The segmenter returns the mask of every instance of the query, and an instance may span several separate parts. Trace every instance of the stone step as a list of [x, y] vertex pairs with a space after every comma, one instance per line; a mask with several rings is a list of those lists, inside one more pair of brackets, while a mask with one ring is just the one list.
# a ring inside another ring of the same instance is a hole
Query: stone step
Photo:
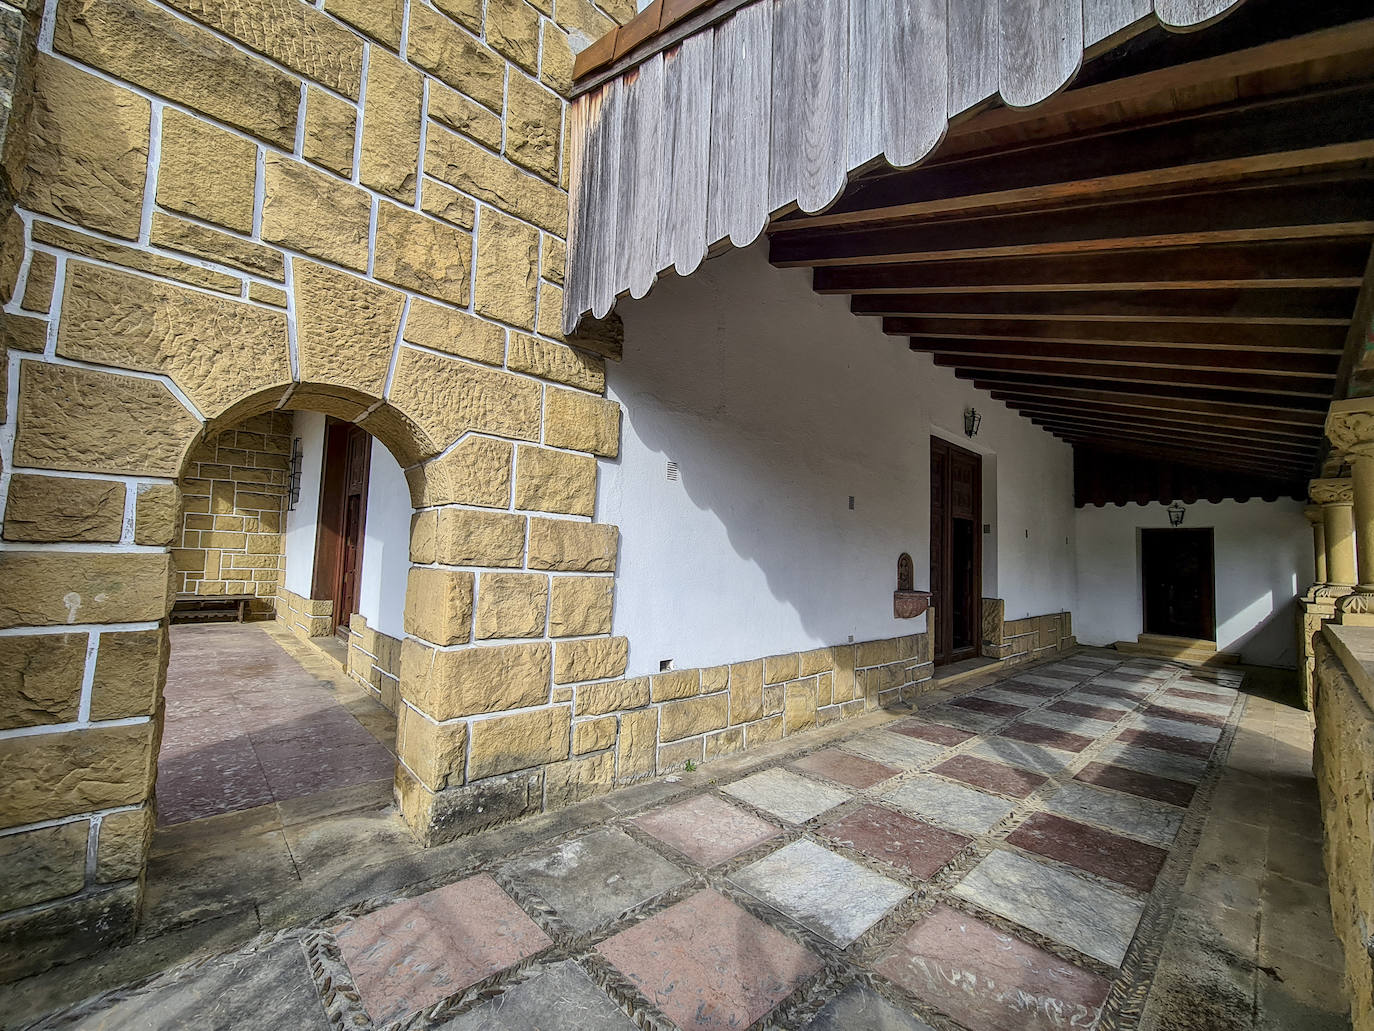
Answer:
[[1114, 646], [1116, 650], [1125, 654], [1139, 655], [1181, 662], [1191, 665], [1230, 665], [1239, 664], [1241, 657], [1239, 653], [1218, 651], [1215, 641], [1141, 633], [1136, 642], [1118, 641]]

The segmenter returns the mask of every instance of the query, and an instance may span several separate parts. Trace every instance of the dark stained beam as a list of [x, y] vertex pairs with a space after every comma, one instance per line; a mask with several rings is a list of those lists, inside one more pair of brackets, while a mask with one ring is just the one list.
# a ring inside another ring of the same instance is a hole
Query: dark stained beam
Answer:
[[1237, 432], [1179, 432], [1171, 428], [1087, 418], [1062, 418], [1030, 417], [1033, 424], [1055, 431], [1063, 430], [1067, 432], [1081, 431], [1090, 433], [1126, 436], [1136, 439], [1165, 440], [1179, 446], [1206, 444], [1225, 451], [1248, 452], [1292, 456], [1308, 462], [1316, 456], [1320, 442], [1310, 441], [1301, 443], [1260, 439]]
[[773, 233], [1014, 205], [1028, 206], [1094, 194], [1179, 183], [1191, 183], [1366, 160], [1374, 155], [1374, 86], [1363, 83], [1353, 86], [1316, 90], [1294, 97], [1239, 102], [1141, 127], [1115, 129], [919, 166], [915, 169], [857, 179], [824, 214], [778, 220], [769, 229]]
[[1154, 326], [1175, 322], [1232, 325], [1310, 325], [1347, 327], [1358, 293], [1354, 288], [1321, 290], [1177, 290], [1095, 293], [863, 294], [852, 297], [851, 311], [863, 315], [1051, 321], [1144, 322]]
[[1323, 432], [1317, 427], [1301, 427], [1283, 423], [1270, 422], [1258, 417], [1246, 419], [1229, 416], [1214, 416], [1078, 402], [1057, 402], [1052, 399], [1004, 401], [1008, 408], [1027, 418], [1085, 417], [1133, 425], [1150, 425], [1182, 433], [1214, 429], [1249, 435], [1269, 440], [1288, 440], [1304, 444], [1320, 440]]
[[1107, 345], [1146, 345], [1230, 350], [1296, 352], [1339, 355], [1344, 347], [1346, 332], [1345, 326], [1239, 326], [1222, 323], [1076, 322], [1067, 321], [1047, 322], [990, 318], [945, 318], [885, 317], [882, 330], [887, 334], [920, 338], [1057, 343], [1077, 343]]
[[1369, 248], [1366, 240], [1337, 239], [1253, 244], [1227, 244], [1096, 255], [1071, 255], [1037, 259], [995, 258], [887, 265], [818, 268], [813, 271], [813, 288], [820, 293], [938, 293], [1130, 291], [1160, 289], [1359, 288]]
[[1145, 199], [1080, 205], [981, 218], [889, 224], [854, 230], [841, 227], [777, 234], [770, 241], [770, 262], [777, 266], [831, 266], [1013, 256], [1023, 257], [1212, 244], [1369, 235], [1374, 229], [1374, 191], [1367, 175], [1316, 177], [1274, 185], [1245, 185]]
[[1052, 434], [1067, 443], [1098, 449], [1115, 451], [1156, 460], [1167, 460], [1225, 470], [1242, 470], [1279, 478], [1308, 475], [1314, 463], [1281, 461], [1265, 458], [1234, 454], [1221, 454], [1209, 449], [1192, 449], [1179, 447], [1165, 448], [1156, 443], [1095, 436], [1077, 433], [1057, 432]]
[[1019, 363], [1071, 362], [1090, 364], [1093, 369], [1104, 363], [1122, 367], [1176, 370], [1180, 372], [1216, 370], [1229, 373], [1235, 371], [1286, 377], [1329, 377], [1334, 381], [1341, 355], [1334, 351], [1318, 354], [1302, 351], [1248, 351], [1242, 347], [1227, 349], [1170, 347], [1166, 346], [1002, 340], [934, 338], [912, 337], [909, 344], [910, 350], [937, 354], [937, 364], [962, 364], [965, 357], [974, 358], [1004, 357]]
[[974, 382], [976, 388], [989, 391], [996, 401], [1044, 401], [1048, 399], [1058, 403], [1079, 401], [1109, 407], [1218, 416], [1262, 417], [1269, 421], [1295, 426], [1320, 428], [1324, 425], [1326, 404], [1306, 402], [1289, 398], [1274, 398], [1259, 402], [1247, 397], [1243, 399], [1214, 398], [1209, 391], [1172, 390], [1142, 385], [1112, 384], [1113, 389], [1104, 389], [1107, 385], [1085, 385], [1077, 381], [1043, 382], [1020, 376], [993, 377], [980, 375]]
[[937, 355], [933, 358], [936, 365], [955, 369], [959, 378], [979, 378], [980, 373], [1002, 371], [1066, 378], [1166, 385], [1172, 388], [1179, 384], [1209, 387], [1236, 393], [1268, 393], [1329, 400], [1336, 375], [1302, 377], [1244, 371], [1229, 372], [1201, 370], [1182, 372], [1172, 369], [1100, 363], [1093, 364], [993, 356]]

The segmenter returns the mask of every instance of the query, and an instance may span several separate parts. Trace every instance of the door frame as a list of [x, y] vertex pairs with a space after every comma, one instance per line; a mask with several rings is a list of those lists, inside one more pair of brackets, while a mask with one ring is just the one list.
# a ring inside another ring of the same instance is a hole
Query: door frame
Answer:
[[[972, 525], [972, 570], [971, 597], [968, 612], [970, 644], [956, 651], [953, 646], [954, 634], [953, 605], [951, 601], [953, 552], [953, 532], [952, 477], [946, 472], [942, 505], [945, 517], [943, 526], [936, 526], [933, 495], [931, 501], [929, 528], [931, 545], [935, 543], [937, 533], [941, 535], [941, 551], [943, 563], [938, 575], [942, 596], [936, 606], [935, 648], [932, 657], [934, 665], [939, 666], [981, 656], [983, 556], [982, 523], [983, 468], [982, 455], [932, 433], [929, 438], [932, 461], [936, 451], [943, 448], [952, 459], [955, 455], [972, 462], [973, 470]], [[937, 572], [932, 561], [930, 570], [932, 590], [937, 582]]]
[[346, 553], [344, 542], [345, 533], [349, 440], [355, 432], [367, 437], [360, 499], [357, 559], [357, 575], [361, 577], [370, 473], [371, 436], [353, 423], [327, 416], [323, 444], [311, 598], [332, 600], [330, 634], [336, 634], [341, 624], [347, 627], [352, 613], [340, 613]]
[[1207, 604], [1206, 609], [1211, 635], [1194, 639], [1215, 642], [1217, 635], [1215, 529], [1211, 527], [1150, 527], [1140, 529], [1140, 573], [1141, 633], [1169, 636], [1147, 629], [1149, 611], [1148, 594], [1149, 581], [1146, 572], [1145, 562], [1146, 556], [1145, 546], [1146, 536], [1151, 535], [1161, 540], [1164, 535], [1205, 535], [1208, 543], [1208, 565], [1205, 579]]

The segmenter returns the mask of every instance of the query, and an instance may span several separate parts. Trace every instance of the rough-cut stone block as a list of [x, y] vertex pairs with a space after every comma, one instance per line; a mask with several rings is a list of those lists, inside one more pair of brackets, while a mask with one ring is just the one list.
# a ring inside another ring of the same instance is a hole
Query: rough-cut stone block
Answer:
[[595, 505], [597, 466], [593, 457], [530, 446], [520, 446], [517, 455], [515, 493], [515, 507], [528, 510], [591, 516]]
[[426, 139], [425, 172], [474, 197], [533, 224], [555, 236], [565, 237], [567, 229], [567, 196], [562, 190], [540, 178], [529, 174], [479, 146], [439, 126], [431, 124]]
[[245, 55], [234, 46], [144, 0], [79, 0], [59, 5], [54, 40], [55, 50], [289, 150], [294, 144], [301, 83], [264, 62]]
[[[236, 276], [202, 268], [139, 248], [131, 247], [41, 221], [35, 220], [32, 225], [33, 240], [103, 262], [239, 297], [243, 282]], [[12, 347], [27, 349], [28, 334], [22, 334], [13, 320], [6, 320], [6, 337]], [[21, 324], [40, 325], [40, 320], [21, 320]], [[35, 349], [42, 349], [42, 337], [37, 337]], [[217, 231], [205, 229], [204, 234], [211, 234]]]
[[537, 812], [543, 803], [544, 771], [513, 774], [439, 792], [430, 791], [398, 763], [395, 780], [398, 809], [415, 836], [425, 846], [435, 845]]
[[400, 293], [351, 275], [299, 259], [293, 264], [299, 374], [301, 380], [347, 387], [370, 397], [381, 397], [401, 323], [404, 299]]
[[98, 835], [95, 879], [102, 883], [110, 883], [139, 877], [143, 872], [151, 842], [153, 826], [153, 811], [149, 806], [144, 806], [137, 809], [106, 815], [102, 819]]
[[539, 232], [532, 226], [493, 211], [483, 213], [478, 232], [474, 305], [476, 311], [505, 323], [528, 329], [534, 329], [537, 297]]
[[495, 111], [500, 111], [504, 89], [505, 63], [499, 56], [442, 16], [425, 5], [413, 5], [410, 11], [409, 59], [421, 68], [435, 75], [451, 86]]
[[651, 676], [651, 695], [654, 702], [692, 697], [701, 692], [700, 669], [672, 670]]
[[542, 574], [516, 573], [483, 573], [477, 590], [476, 635], [477, 639], [506, 638], [541, 638], [544, 633], [549, 590], [549, 578]]
[[311, 84], [307, 90], [305, 134], [303, 140], [303, 156], [308, 160], [346, 177], [351, 175], [353, 163], [357, 112], [355, 107]]
[[617, 718], [612, 715], [598, 718], [578, 721], [573, 724], [573, 754], [582, 754], [601, 750], [611, 747], [615, 742], [618, 724]]
[[468, 304], [471, 235], [450, 225], [383, 201], [378, 208], [373, 274], [378, 278], [410, 290], [460, 305]]
[[[508, 59], [533, 74], [537, 72], [540, 36], [540, 14], [523, 0], [488, 0], [486, 7], [485, 34], [490, 45]], [[558, 118], [555, 114], [554, 125], [558, 125]]]
[[746, 748], [751, 748], [766, 743], [780, 740], [783, 735], [783, 719], [781, 715], [776, 715], [750, 723], [745, 726], [746, 736]]
[[430, 86], [428, 115], [457, 132], [493, 150], [500, 150], [502, 138], [502, 122], [497, 115], [459, 93], [431, 80]]
[[[132, 240], [138, 236], [147, 167], [151, 105], [146, 99], [77, 68], [40, 54], [34, 64], [34, 97], [30, 117], [22, 200], [24, 207]], [[62, 12], [69, 15], [75, 4], [68, 4]]]
[[325, 0], [324, 9], [365, 34], [395, 49], [399, 46], [404, 20], [405, 0]]
[[124, 632], [105, 632], [100, 635], [91, 690], [91, 719], [104, 720], [153, 715], [156, 711], [165, 677], [169, 654], [168, 630], [163, 626], [152, 630]]
[[30, 256], [30, 263], [21, 305], [26, 311], [49, 313], [56, 276], [56, 259], [51, 254], [35, 251]]
[[[283, 254], [276, 249], [245, 241], [229, 234], [159, 212], [154, 212], [150, 240], [156, 246], [282, 281], [285, 276], [285, 264]], [[233, 279], [232, 285], [200, 282], [183, 270], [161, 272], [151, 267], [150, 271], [236, 295], [239, 291], [239, 280], [225, 276], [225, 280]], [[277, 298], [275, 289], [253, 282], [250, 286], [250, 299]], [[282, 295], [272, 302], [284, 307], [286, 298]], [[147, 256], [144, 262], [151, 262], [155, 256]], [[203, 276], [211, 274], [195, 270]]]
[[0, 637], [0, 729], [73, 721], [77, 718], [88, 643], [87, 634], [50, 634]]
[[406, 589], [404, 623], [406, 632], [442, 646], [466, 643], [470, 637], [472, 616], [474, 577], [473, 573], [416, 566], [410, 569]]
[[608, 751], [600, 754], [587, 756], [549, 765], [545, 769], [545, 809], [551, 810], [575, 803], [610, 790], [614, 783], [615, 761], [614, 753]]
[[267, 388], [284, 387], [291, 382], [285, 314], [248, 304], [210, 296], [146, 278], [81, 263], [69, 265], [56, 351], [66, 357], [169, 375], [204, 415], [217, 416], [247, 395]]
[[610, 525], [530, 517], [529, 568], [584, 572], [610, 572], [615, 570], [619, 528]]
[[411, 66], [381, 49], [372, 49], [368, 64], [359, 170], [359, 178], [364, 185], [407, 203], [414, 202], [419, 171], [421, 126], [423, 114], [423, 77]]
[[689, 762], [699, 764], [704, 761], [704, 736], [697, 736], [659, 745], [657, 763], [659, 773], [665, 773], [675, 769], [681, 769]]
[[56, 826], [40, 828], [0, 837], [0, 867], [8, 872], [0, 882], [0, 910], [11, 910], [81, 891], [85, 884], [89, 821], [82, 820]]
[[562, 344], [519, 333], [513, 335], [507, 364], [514, 371], [523, 371], [541, 378], [596, 392], [604, 391], [605, 373], [604, 360]]
[[583, 640], [559, 641], [555, 648], [554, 682], [559, 684], [602, 679], [622, 676], [626, 669], [628, 654], [628, 640], [622, 637], [616, 638], [592, 638]]
[[468, 740], [468, 723], [463, 721], [437, 723], [425, 718], [409, 706], [402, 706], [399, 712], [397, 735], [398, 758], [430, 791], [439, 791], [463, 784]]
[[140, 803], [151, 791], [155, 757], [154, 724], [149, 723], [85, 729], [0, 740], [0, 775], [6, 785], [7, 799], [0, 820], [4, 827], [19, 826], [103, 809]]
[[438, 355], [402, 347], [396, 366], [390, 396], [391, 402], [419, 426], [440, 449], [470, 430], [530, 441], [538, 439], [540, 420], [540, 384], [507, 372], [494, 370]]
[[711, 696], [684, 699], [666, 703], [662, 706], [660, 721], [660, 739], [666, 742], [725, 728], [729, 721], [729, 698], [725, 693]]
[[626, 784], [655, 774], [659, 713], [657, 709], [645, 709], [626, 713], [620, 717], [620, 732], [617, 742], [617, 783]]
[[522, 563], [525, 539], [525, 517], [513, 514], [446, 508], [439, 511], [435, 550], [436, 560], [443, 564], [505, 567], [519, 567]]
[[815, 727], [817, 722], [817, 699], [815, 678], [808, 679], [786, 684], [784, 707], [784, 733], [789, 734]]
[[48, 335], [49, 323], [46, 319], [30, 318], [8, 313], [0, 330], [0, 350], [40, 353], [44, 350]]
[[141, 885], [129, 884], [114, 889], [77, 898], [59, 905], [26, 910], [0, 917], [0, 979], [7, 983], [57, 964], [68, 962], [126, 942], [134, 932], [140, 902]]
[[4, 539], [14, 541], [51, 542], [91, 541], [112, 542], [120, 540], [122, 530], [126, 491], [123, 482], [114, 481], [16, 474], [11, 479], [4, 514]]
[[168, 109], [163, 113], [161, 146], [156, 195], [157, 205], [247, 234], [252, 228], [257, 149], [253, 143], [174, 109]]
[[285, 291], [277, 288], [254, 282], [250, 282], [248, 289], [249, 299], [284, 309], [287, 305], [287, 295]]
[[612, 627], [612, 616], [614, 589], [614, 579], [610, 577], [567, 576], [553, 578], [549, 615], [549, 633], [551, 637], [579, 636], [610, 633]]
[[571, 706], [558, 706], [527, 712], [474, 721], [472, 725], [469, 776], [473, 780], [568, 759], [570, 743]]
[[497, 366], [502, 364], [505, 351], [505, 331], [499, 326], [457, 310], [414, 298], [406, 319], [403, 339], [416, 345]]
[[[603, 714], [642, 707], [650, 702], [650, 689], [648, 676], [625, 680], [581, 685], [576, 692], [576, 712], [578, 716]], [[657, 717], [655, 712], [655, 729]]]
[[135, 502], [135, 517], [134, 540], [136, 544], [154, 546], [166, 546], [173, 542], [177, 533], [182, 501], [180, 489], [174, 484], [145, 484], [138, 487]]
[[574, 57], [567, 34], [552, 23], [546, 23], [543, 27], [543, 39], [540, 75], [541, 81], [560, 95], [566, 97], [572, 88]]
[[262, 214], [261, 236], [264, 241], [276, 244], [359, 271], [367, 269], [371, 212], [371, 202], [367, 193], [307, 165], [273, 153], [265, 156], [265, 192]]
[[425, 178], [421, 184], [421, 209], [426, 213], [469, 231], [475, 227], [476, 202], [437, 180]]
[[764, 683], [770, 685], [783, 683], [798, 678], [799, 661], [796, 653], [768, 657], [764, 661]]
[[0, 599], [0, 627], [31, 626], [58, 626], [71, 623], [157, 621], [165, 618], [170, 608], [170, 557], [162, 553], [92, 553], [12, 550], [0, 553], [0, 582], [7, 587]]
[[[509, 81], [506, 100], [506, 154], [509, 159], [552, 182], [558, 182], [560, 153], [561, 99], [530, 78], [512, 72]], [[524, 0], [512, 0], [523, 5]]]
[[408, 638], [402, 645], [401, 676], [407, 701], [432, 718], [443, 721], [469, 715], [537, 705], [547, 702], [550, 688], [550, 647], [546, 644], [528, 644], [470, 647], [449, 651], [435, 650]]
[[746, 723], [761, 718], [763, 714], [763, 687], [764, 661], [760, 659], [731, 665], [729, 683], [732, 702], [731, 724]]
[[569, 390], [548, 388], [546, 392], [544, 442], [551, 446], [587, 452], [606, 457], [615, 457], [618, 453], [621, 413], [617, 402]]

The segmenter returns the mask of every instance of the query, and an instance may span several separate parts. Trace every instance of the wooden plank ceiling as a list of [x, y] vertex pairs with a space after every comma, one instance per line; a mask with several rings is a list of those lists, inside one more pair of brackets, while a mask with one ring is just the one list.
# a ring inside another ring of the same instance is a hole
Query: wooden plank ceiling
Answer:
[[[768, 229], [774, 265], [812, 267], [817, 292], [850, 295], [854, 313], [882, 319], [882, 328], [1077, 448], [1080, 502], [1195, 495], [1302, 495], [1323, 448], [1322, 418], [1334, 395], [1374, 232], [1374, 26], [1357, 3], [1310, 5], [1252, 0], [1225, 23], [1191, 36], [1153, 30], [1086, 64], [1073, 88], [1030, 110], [989, 107], [956, 126], [930, 160], [914, 169], [860, 174], [824, 213], [777, 218]], [[1135, 482], [1091, 470], [1115, 464], [1139, 470]]]

